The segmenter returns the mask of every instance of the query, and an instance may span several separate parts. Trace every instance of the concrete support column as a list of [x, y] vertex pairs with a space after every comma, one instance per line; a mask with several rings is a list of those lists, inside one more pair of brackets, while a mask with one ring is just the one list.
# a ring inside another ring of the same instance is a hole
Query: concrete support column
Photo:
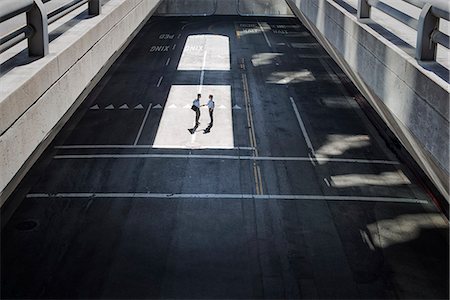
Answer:
[[31, 9], [27, 11], [26, 16], [27, 24], [33, 28], [33, 32], [28, 39], [28, 50], [30, 56], [37, 56], [41, 57], [47, 55], [49, 51], [48, 23], [47, 16], [45, 11], [44, 6], [41, 0], [35, 0], [33, 5]]
[[428, 61], [435, 60], [437, 48], [437, 44], [433, 41], [432, 36], [433, 32], [439, 28], [439, 18], [433, 15], [432, 10], [432, 4], [426, 4], [423, 8], [420, 15], [418, 22], [417, 34], [416, 53], [416, 59], [424, 61]]

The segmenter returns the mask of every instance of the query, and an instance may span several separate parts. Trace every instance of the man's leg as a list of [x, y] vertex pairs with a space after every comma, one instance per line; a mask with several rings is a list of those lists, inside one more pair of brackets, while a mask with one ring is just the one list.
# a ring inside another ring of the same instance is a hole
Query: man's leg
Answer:
[[214, 125], [213, 124], [213, 109], [211, 109], [209, 110], [210, 118], [210, 126]]
[[200, 113], [200, 109], [197, 109], [196, 112], [196, 125], [200, 124], [199, 123]]

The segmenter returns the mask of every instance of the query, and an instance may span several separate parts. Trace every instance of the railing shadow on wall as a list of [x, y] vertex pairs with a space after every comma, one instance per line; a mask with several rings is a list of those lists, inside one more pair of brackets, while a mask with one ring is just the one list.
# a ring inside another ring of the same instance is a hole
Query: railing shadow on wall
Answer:
[[47, 55], [49, 51], [49, 39], [48, 26], [88, 2], [88, 11], [90, 15], [99, 15], [101, 12], [101, 0], [74, 0], [47, 13], [44, 4], [52, 0], [24, 0], [20, 1], [14, 0], [2, 0], [2, 4], [0, 8], [0, 24], [24, 13], [26, 14], [26, 25], [14, 30], [0, 38], [0, 53], [4, 52], [27, 38], [28, 46], [28, 55], [31, 57], [43, 57]]
[[412, 17], [401, 10], [400, 6], [396, 7], [379, 0], [358, 0], [357, 13], [357, 20], [362, 21], [370, 18], [372, 6], [409, 27], [417, 31], [416, 47], [415, 52], [415, 58], [420, 61], [436, 61], [437, 45], [450, 49], [450, 37], [439, 29], [440, 19], [450, 20], [449, 4], [444, 0], [436, 0], [432, 1], [418, 0], [406, 0], [398, 1], [399, 6], [405, 2], [421, 10], [420, 15], [418, 19]]

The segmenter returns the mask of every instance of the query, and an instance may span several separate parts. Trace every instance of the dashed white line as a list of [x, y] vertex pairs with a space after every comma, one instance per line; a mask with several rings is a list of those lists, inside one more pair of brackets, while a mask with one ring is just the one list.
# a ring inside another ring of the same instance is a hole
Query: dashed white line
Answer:
[[329, 180], [326, 178], [323, 179], [325, 183], [326, 183], [328, 187], [331, 187]]
[[315, 152], [312, 144], [308, 134], [305, 127], [304, 123], [301, 117], [297, 107], [293, 98], [294, 97], [290, 97], [290, 100], [296, 116], [301, 129], [306, 142], [309, 149], [312, 155], [315, 155]]
[[317, 195], [298, 195], [293, 194], [287, 195], [275, 195], [235, 194], [195, 194], [161, 193], [57, 193], [53, 194], [37, 193], [35, 194], [31, 193], [26, 196], [28, 198], [162, 198], [181, 199], [185, 198], [204, 199], [245, 199], [268, 200], [305, 200], [332, 201], [381, 202], [404, 203], [412, 203], [416, 204], [421, 203], [425, 204], [429, 202], [426, 200], [410, 198], [383, 197], [371, 196], [339, 196]]
[[176, 46], [176, 44], [174, 44], [172, 48], [172, 50], [175, 50]]
[[150, 103], [147, 110], [143, 120], [142, 122], [139, 130], [133, 145], [136, 146], [141, 135], [146, 121], [147, 119], [152, 106], [152, 103]]
[[161, 83], [163, 79], [163, 77], [162, 75], [159, 79], [158, 84], [157, 82], [157, 87], [160, 87]]
[[170, 56], [167, 60], [165, 65], [167, 65], [165, 66], [169, 65], [171, 59]]

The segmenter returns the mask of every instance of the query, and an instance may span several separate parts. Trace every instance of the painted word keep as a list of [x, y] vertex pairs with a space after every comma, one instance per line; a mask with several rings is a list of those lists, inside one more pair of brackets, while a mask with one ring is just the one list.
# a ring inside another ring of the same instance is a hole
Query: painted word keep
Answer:
[[244, 28], [243, 31], [245, 33], [258, 33], [259, 31], [258, 29], [254, 28]]
[[273, 33], [278, 34], [288, 34], [288, 31], [286, 30], [273, 29], [273, 31], [272, 29]]
[[204, 49], [203, 45], [189, 45], [185, 47], [185, 51], [192, 52], [199, 52], [204, 51]]

